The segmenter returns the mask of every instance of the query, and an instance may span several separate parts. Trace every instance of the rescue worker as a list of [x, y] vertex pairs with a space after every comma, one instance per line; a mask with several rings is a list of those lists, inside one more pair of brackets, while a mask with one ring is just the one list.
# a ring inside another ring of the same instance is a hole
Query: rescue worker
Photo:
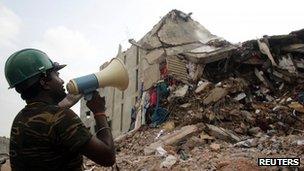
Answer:
[[5, 75], [10, 87], [15, 89], [20, 94], [22, 99], [26, 101], [26, 106], [18, 113], [13, 122], [11, 130], [10, 141], [10, 161], [12, 170], [31, 170], [47, 171], [50, 170], [83, 170], [83, 155], [103, 166], [112, 166], [115, 162], [115, 153], [113, 139], [105, 112], [105, 101], [104, 97], [100, 97], [98, 93], [94, 92], [92, 100], [86, 103], [87, 107], [93, 112], [96, 123], [97, 129], [96, 135], [92, 135], [79, 118], [71, 109], [60, 107], [58, 105], [67, 95], [63, 86], [64, 82], [59, 76], [59, 70], [66, 66], [51, 61], [47, 54], [37, 49], [23, 49], [12, 54], [7, 60], [5, 66]]

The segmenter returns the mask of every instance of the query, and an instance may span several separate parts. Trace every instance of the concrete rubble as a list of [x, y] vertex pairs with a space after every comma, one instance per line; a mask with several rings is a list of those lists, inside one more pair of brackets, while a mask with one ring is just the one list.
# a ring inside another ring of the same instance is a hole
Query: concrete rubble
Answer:
[[[143, 75], [144, 93], [153, 100], [146, 104], [141, 101], [137, 118], [145, 118], [144, 122], [136, 121], [142, 125], [136, 126], [134, 130], [116, 139], [117, 153], [117, 160], [116, 169], [127, 170], [282, 170], [304, 169], [304, 148], [303, 144], [304, 122], [304, 30], [294, 31], [287, 35], [271, 36], [266, 35], [256, 40], [250, 40], [240, 44], [234, 45], [214, 35], [191, 19], [190, 14], [186, 14], [174, 9], [166, 16], [140, 41], [130, 40], [130, 43], [146, 51], [145, 59], [147, 63], [145, 71], [160, 69], [157, 76], [152, 78], [151, 75]], [[298, 157], [302, 161], [300, 166], [287, 168], [279, 167], [257, 167], [257, 161], [258, 157]], [[96, 166], [93, 170], [112, 170]], [[83, 164], [86, 169], [93, 168], [87, 162]]]

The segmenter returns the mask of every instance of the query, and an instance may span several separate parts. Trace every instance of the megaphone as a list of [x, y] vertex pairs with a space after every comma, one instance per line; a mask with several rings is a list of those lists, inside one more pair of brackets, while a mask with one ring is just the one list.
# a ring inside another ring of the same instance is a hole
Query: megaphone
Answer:
[[68, 92], [75, 95], [79, 94], [83, 94], [86, 100], [90, 100], [92, 97], [92, 92], [97, 89], [100, 88], [109, 87], [113, 87], [117, 88], [122, 91], [126, 89], [127, 89], [129, 82], [129, 78], [128, 73], [123, 62], [119, 59], [115, 58], [110, 61], [110, 62], [105, 68], [100, 71], [96, 73], [91, 74], [73, 79], [68, 82], [66, 86]]

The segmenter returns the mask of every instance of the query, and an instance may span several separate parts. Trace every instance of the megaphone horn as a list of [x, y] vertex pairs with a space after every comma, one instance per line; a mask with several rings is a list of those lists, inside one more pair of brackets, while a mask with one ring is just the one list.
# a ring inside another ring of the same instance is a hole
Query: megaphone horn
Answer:
[[127, 89], [129, 82], [129, 78], [128, 73], [123, 62], [119, 59], [115, 58], [110, 61], [110, 62], [105, 68], [100, 71], [96, 73], [80, 77], [70, 80], [66, 87], [67, 87], [67, 91], [71, 94], [85, 94], [83, 95], [91, 94], [91, 92], [99, 88], [109, 87], [113, 87], [117, 88], [122, 91], [126, 89]]

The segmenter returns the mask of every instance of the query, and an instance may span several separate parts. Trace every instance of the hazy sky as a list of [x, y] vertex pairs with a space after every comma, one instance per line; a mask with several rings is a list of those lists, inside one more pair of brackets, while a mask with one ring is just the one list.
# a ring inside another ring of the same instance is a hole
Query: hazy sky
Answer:
[[[18, 111], [24, 107], [24, 103], [14, 89], [9, 90], [4, 74], [4, 65], [7, 58], [14, 52], [23, 48], [38, 48], [48, 53], [52, 60], [69, 65], [61, 71], [62, 78], [67, 82], [72, 78], [96, 72], [102, 63], [116, 56], [119, 44], [123, 45], [124, 50], [131, 46], [126, 41], [131, 38], [138, 40], [144, 36], [158, 21], [172, 9], [177, 9], [186, 13], [193, 12], [192, 18], [207, 28], [211, 33], [224, 38], [230, 42], [235, 43], [268, 35], [287, 34], [292, 31], [304, 28], [304, 17], [303, 2], [299, 0], [284, 1], [280, 0], [231, 0], [227, 1], [211, 0], [207, 1], [203, 0], [84, 0], [72, 0], [68, 1], [58, 0], [0, 0], [0, 68], [0, 105], [1, 109], [0, 120], [0, 136], [9, 136], [10, 128], [13, 120]], [[72, 109], [79, 113], [79, 104]]]

